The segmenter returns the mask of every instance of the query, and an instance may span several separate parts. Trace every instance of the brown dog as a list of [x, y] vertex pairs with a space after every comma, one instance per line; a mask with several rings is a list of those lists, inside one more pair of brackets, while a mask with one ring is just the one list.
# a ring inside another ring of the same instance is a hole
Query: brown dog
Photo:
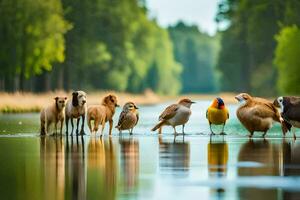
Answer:
[[[110, 125], [109, 130], [109, 135], [111, 135], [111, 133], [113, 125], [113, 116], [115, 112], [115, 108], [119, 106], [117, 103], [117, 99], [115, 95], [109, 95], [104, 98], [102, 103], [101, 105], [97, 105], [89, 106], [87, 113], [87, 120], [89, 128], [91, 133], [97, 133], [99, 125], [101, 124], [102, 125], [101, 136], [102, 136], [105, 125], [105, 124], [108, 120]], [[94, 120], [94, 126], [92, 129], [91, 121]]]
[[40, 114], [41, 128], [41, 135], [45, 135], [49, 132], [51, 124], [54, 123], [55, 131], [56, 135], [57, 133], [57, 125], [59, 121], [60, 123], [60, 134], [62, 134], [62, 131], [65, 113], [65, 105], [67, 98], [68, 97], [55, 97], [55, 103], [43, 109]]

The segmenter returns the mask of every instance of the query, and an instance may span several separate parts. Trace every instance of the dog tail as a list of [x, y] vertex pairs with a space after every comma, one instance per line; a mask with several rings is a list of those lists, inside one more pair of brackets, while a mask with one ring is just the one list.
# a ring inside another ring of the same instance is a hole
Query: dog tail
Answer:
[[157, 131], [155, 130], [159, 129], [164, 125], [165, 121], [160, 121], [156, 126], [151, 129], [151, 131]]

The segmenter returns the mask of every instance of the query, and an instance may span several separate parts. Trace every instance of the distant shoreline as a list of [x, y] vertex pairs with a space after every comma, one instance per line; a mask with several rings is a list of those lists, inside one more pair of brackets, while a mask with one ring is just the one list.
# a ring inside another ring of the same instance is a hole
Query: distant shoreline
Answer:
[[[225, 102], [229, 104], [236, 103], [234, 98], [235, 94], [233, 93], [206, 94], [184, 94], [176, 96], [164, 96], [155, 94], [151, 91], [147, 91], [142, 94], [123, 93], [112, 91], [101, 91], [97, 92], [88, 92], [88, 105], [100, 104], [103, 97], [108, 94], [115, 94], [118, 98], [118, 102], [121, 106], [128, 101], [134, 101], [138, 105], [151, 105], [171, 101], [177, 102], [179, 98], [186, 97], [190, 98], [193, 100], [211, 100], [217, 96], [219, 96], [223, 98]], [[44, 107], [52, 103], [55, 96], [66, 96], [71, 99], [71, 92], [57, 91], [58, 92], [36, 93], [22, 93], [18, 92], [14, 93], [0, 93], [0, 113], [20, 113], [39, 112]]]

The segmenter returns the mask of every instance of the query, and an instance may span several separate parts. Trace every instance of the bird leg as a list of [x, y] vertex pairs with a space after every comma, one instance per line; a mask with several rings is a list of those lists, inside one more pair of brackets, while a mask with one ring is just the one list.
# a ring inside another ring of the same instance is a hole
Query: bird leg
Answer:
[[263, 134], [263, 137], [264, 139], [267, 132], [266, 130]]
[[160, 136], [162, 133], [162, 127], [160, 127], [158, 133]]
[[224, 122], [222, 129], [222, 133], [221, 131], [220, 135], [226, 135], [226, 133], [224, 131], [225, 123]]
[[210, 121], [209, 123], [211, 134], [211, 135], [215, 135], [215, 134], [212, 129]]
[[177, 136], [176, 127], [174, 125], [173, 130], [174, 128], [174, 132], [175, 138]]
[[247, 136], [251, 139], [253, 135], [253, 132], [249, 132], [251, 133]]
[[183, 124], [182, 126], [182, 130], [183, 136], [185, 134], [184, 130], [185, 126], [185, 124]]
[[132, 135], [133, 129], [134, 128], [130, 129], [130, 133], [129, 131], [130, 135]]
[[296, 132], [295, 128], [292, 129], [294, 140], [296, 140]]

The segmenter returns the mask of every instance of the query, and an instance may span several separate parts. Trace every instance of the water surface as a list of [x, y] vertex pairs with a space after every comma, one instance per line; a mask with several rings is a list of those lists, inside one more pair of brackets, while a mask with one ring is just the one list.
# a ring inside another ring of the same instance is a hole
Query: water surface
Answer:
[[[87, 135], [82, 137], [70, 136], [57, 137], [53, 136], [40, 137], [38, 133], [39, 127], [39, 114], [22, 114], [0, 115], [0, 185], [1, 199], [119, 199], [242, 199], [298, 199], [300, 195], [300, 142], [294, 140], [290, 137], [282, 140], [279, 126], [275, 125], [270, 131], [266, 140], [261, 139], [261, 134], [257, 133], [254, 139], [250, 140], [246, 137], [247, 133], [235, 117], [236, 105], [229, 105], [230, 119], [226, 127], [227, 136], [218, 136], [209, 137], [209, 129], [205, 116], [206, 108], [210, 102], [206, 101], [200, 101], [193, 108], [193, 113], [190, 121], [187, 125], [185, 138], [180, 135], [174, 140], [171, 128], [165, 128], [161, 137], [149, 131], [155, 123], [165, 104], [140, 108], [140, 121], [132, 137], [125, 132], [121, 137], [115, 129], [112, 137], [107, 136], [107, 127], [103, 137]], [[216, 127], [216, 131], [221, 129]]]

